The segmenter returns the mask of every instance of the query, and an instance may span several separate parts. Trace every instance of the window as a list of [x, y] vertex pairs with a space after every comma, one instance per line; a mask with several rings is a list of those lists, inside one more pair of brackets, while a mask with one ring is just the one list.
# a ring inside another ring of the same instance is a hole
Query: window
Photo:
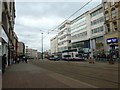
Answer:
[[80, 24], [80, 23], [85, 21], [86, 19], [86, 17], [84, 17], [82, 18], [77, 21], [76, 21], [72, 24], [70, 25], [73, 27], [76, 25]]
[[111, 1], [111, 5], [114, 5], [115, 4], [115, 0], [109, 0]]
[[102, 8], [100, 8], [100, 9], [95, 11], [91, 13], [91, 17], [93, 17], [103, 12]]
[[92, 34], [102, 32], [103, 30], [103, 26], [100, 27], [96, 28], [95, 28], [91, 30]]
[[108, 3], [106, 2], [104, 2], [105, 9], [108, 8]]
[[116, 9], [112, 10], [112, 18], [115, 18], [116, 16], [116, 10], [114, 10]]
[[82, 25], [72, 30], [71, 29], [71, 33], [81, 30], [87, 27], [87, 25], [85, 24], [83, 25]]
[[106, 13], [105, 16], [106, 20], [109, 20], [109, 13]]
[[101, 17], [97, 19], [92, 21], [91, 24], [92, 25], [94, 25], [100, 23], [104, 21], [104, 19], [105, 18]]
[[110, 32], [110, 26], [111, 25], [107, 24], [107, 31]]
[[113, 22], [113, 27], [115, 32], [117, 29], [117, 22]]
[[77, 39], [75, 38], [83, 37], [87, 35], [87, 31], [80, 33], [73, 36], [72, 35], [72, 39]]

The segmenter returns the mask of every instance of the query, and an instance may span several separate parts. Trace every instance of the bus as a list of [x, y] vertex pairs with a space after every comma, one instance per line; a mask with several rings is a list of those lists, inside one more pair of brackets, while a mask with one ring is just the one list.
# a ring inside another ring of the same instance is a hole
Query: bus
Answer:
[[84, 53], [80, 53], [76, 50], [78, 49], [70, 49], [72, 50], [67, 50], [62, 52], [62, 60], [73, 61], [84, 61], [85, 60], [83, 54]]

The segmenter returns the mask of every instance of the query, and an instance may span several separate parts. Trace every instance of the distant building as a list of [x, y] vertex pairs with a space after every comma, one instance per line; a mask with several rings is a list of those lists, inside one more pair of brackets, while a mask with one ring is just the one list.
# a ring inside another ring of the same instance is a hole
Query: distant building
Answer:
[[27, 53], [28, 58], [35, 59], [37, 59], [38, 55], [38, 54], [37, 50], [28, 48]]
[[18, 51], [18, 56], [22, 56], [21, 57], [25, 55], [25, 44], [22, 42], [18, 42], [18, 49], [17, 53]]
[[51, 56], [51, 50], [50, 49], [45, 51], [44, 50], [43, 56], [46, 58], [50, 56]]
[[37, 52], [37, 59], [41, 59], [42, 57], [42, 53], [41, 52]]
[[109, 52], [116, 53], [117, 55], [117, 57], [120, 56], [120, 54], [118, 56], [118, 53], [120, 53], [120, 5], [120, 1], [118, 0], [118, 1], [116, 0], [116, 2], [113, 0], [110, 1], [112, 2], [108, 2], [108, 0], [103, 0], [104, 12], [105, 25], [106, 29], [106, 33], [104, 37], [105, 37], [105, 42], [104, 40], [105, 45], [105, 49], [107, 52], [108, 54]]
[[18, 50], [18, 38], [16, 34], [14, 32], [14, 41], [13, 39], [14, 43], [14, 54], [13, 58], [14, 56], [13, 60], [17, 60], [18, 52], [17, 54]]
[[69, 20], [65, 20], [64, 22], [59, 25], [58, 30], [58, 52], [60, 52], [71, 49], [71, 38], [70, 25], [70, 21]]
[[51, 54], [56, 54], [58, 51], [58, 35], [57, 35], [51, 39], [50, 42], [51, 50]]

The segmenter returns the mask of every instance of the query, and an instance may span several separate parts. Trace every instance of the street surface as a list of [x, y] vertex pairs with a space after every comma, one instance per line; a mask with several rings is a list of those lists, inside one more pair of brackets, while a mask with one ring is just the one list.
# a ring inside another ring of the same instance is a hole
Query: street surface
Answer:
[[40, 60], [30, 60], [27, 65], [26, 63], [15, 64], [8, 67], [4, 75], [3, 76], [3, 88], [118, 88], [118, 63], [116, 63], [113, 65], [111, 65], [107, 63], [100, 63], [90, 64], [87, 62], [69, 61], [71, 62], [63, 61], [58, 61]]

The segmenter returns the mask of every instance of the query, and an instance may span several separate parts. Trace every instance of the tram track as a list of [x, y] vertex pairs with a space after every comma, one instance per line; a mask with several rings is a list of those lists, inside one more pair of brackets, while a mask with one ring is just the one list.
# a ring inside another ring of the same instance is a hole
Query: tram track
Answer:
[[[94, 83], [94, 80], [102, 82], [103, 81], [107, 83], [110, 83], [116, 85], [120, 84], [120, 83], [116, 81], [110, 80], [109, 79], [110, 78], [114, 77], [114, 75], [110, 76], [109, 74], [109, 78], [107, 79], [105, 79], [108, 74], [102, 73], [100, 73], [100, 74], [94, 71], [95, 72], [81, 70], [80, 72], [78, 69], [71, 69], [76, 67], [77, 68], [79, 68], [74, 65], [71, 67], [69, 67], [71, 66], [67, 64], [66, 66], [65, 64], [63, 65], [61, 64], [61, 68], [57, 67], [60, 66], [60, 65], [56, 65], [56, 63], [52, 64], [54, 63], [48, 63], [50, 62], [45, 63], [41, 62], [43, 63], [34, 62], [32, 63], [38, 66], [52, 71], [56, 72], [60, 74], [69, 76], [73, 78], [81, 80], [82, 79], [77, 78], [80, 77], [82, 77], [87, 78], [91, 80], [93, 80]], [[81, 67], [85, 68], [87, 66], [81, 66]], [[105, 78], [99, 77], [97, 76], [102, 76]], [[106, 70], [111, 70], [109, 69], [103, 69]], [[98, 68], [96, 69], [100, 69], [102, 68]], [[64, 65], [65, 67], [66, 68], [63, 67]], [[75, 71], [70, 71], [73, 70]], [[80, 68], [80, 66], [78, 67]], [[90, 69], [90, 66], [89, 67]], [[70, 69], [67, 69], [68, 68]], [[77, 77], [74, 77], [75, 76]]]

